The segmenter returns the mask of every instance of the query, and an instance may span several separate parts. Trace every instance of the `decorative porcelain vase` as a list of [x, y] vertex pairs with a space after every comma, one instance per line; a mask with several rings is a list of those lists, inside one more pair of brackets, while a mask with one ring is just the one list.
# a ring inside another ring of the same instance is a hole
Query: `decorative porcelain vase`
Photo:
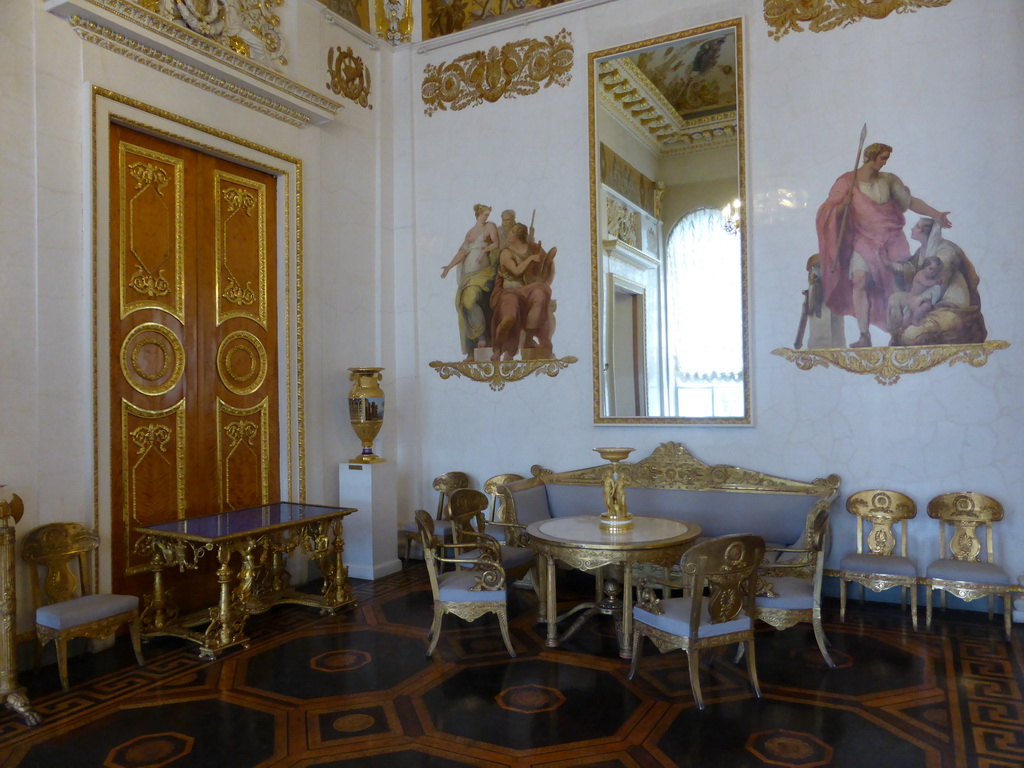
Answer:
[[606, 509], [600, 518], [600, 527], [602, 531], [611, 532], [629, 531], [634, 525], [633, 518], [628, 510], [625, 498], [625, 481], [620, 471], [619, 463], [626, 458], [635, 449], [618, 447], [594, 448], [600, 456], [611, 464], [604, 479], [604, 500]]
[[362, 445], [362, 450], [359, 456], [352, 459], [350, 463], [379, 463], [387, 460], [374, 454], [372, 444], [383, 425], [385, 399], [383, 390], [379, 386], [384, 368], [372, 367], [348, 368], [353, 385], [348, 398], [351, 425]]

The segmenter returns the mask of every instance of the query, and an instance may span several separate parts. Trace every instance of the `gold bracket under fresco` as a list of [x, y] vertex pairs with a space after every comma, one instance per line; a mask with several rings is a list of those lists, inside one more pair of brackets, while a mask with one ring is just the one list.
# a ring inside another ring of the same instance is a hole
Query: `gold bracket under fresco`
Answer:
[[907, 346], [797, 350], [786, 348], [774, 349], [772, 353], [793, 362], [802, 370], [809, 370], [816, 366], [828, 367], [832, 365], [850, 373], [873, 375], [880, 384], [891, 385], [899, 381], [901, 375], [926, 371], [943, 363], [953, 364], [964, 361], [974, 367], [980, 367], [986, 364], [992, 352], [1009, 347], [1009, 341], [988, 341], [978, 344]]
[[542, 360], [478, 362], [474, 361], [450, 362], [433, 361], [429, 363], [430, 367], [437, 370], [442, 379], [447, 379], [453, 376], [468, 378], [475, 381], [488, 383], [491, 389], [497, 391], [503, 389], [506, 383], [521, 380], [530, 375], [545, 374], [552, 378], [573, 363], [579, 362], [577, 357], [570, 356], [557, 359], [548, 359]]
[[948, 5], [952, 0], [875, 0], [868, 2], [861, 0], [764, 0], [764, 17], [769, 26], [769, 35], [777, 41], [790, 32], [810, 31], [821, 32], [852, 24], [864, 18], [879, 19], [885, 18], [894, 12], [901, 13], [915, 12], [921, 8], [935, 8]]
[[449, 62], [427, 65], [421, 87], [421, 96], [426, 107], [425, 114], [430, 117], [434, 112], [448, 110], [457, 111], [486, 102], [494, 103], [500, 99], [533, 94], [554, 84], [564, 87], [571, 81], [574, 52], [571, 33], [563, 28], [557, 35], [538, 40], [529, 38], [507, 43], [500, 47], [493, 46], [487, 51], [476, 51], [465, 54]]

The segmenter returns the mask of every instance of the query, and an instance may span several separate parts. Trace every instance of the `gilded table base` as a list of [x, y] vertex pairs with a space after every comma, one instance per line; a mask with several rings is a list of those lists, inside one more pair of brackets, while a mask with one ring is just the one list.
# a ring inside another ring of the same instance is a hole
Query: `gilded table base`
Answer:
[[[136, 551], [149, 554], [154, 583], [152, 593], [146, 596], [141, 617], [143, 637], [174, 636], [197, 643], [201, 658], [213, 659], [222, 652], [236, 646], [249, 647], [244, 625], [248, 616], [266, 611], [277, 604], [290, 603], [319, 608], [323, 613], [332, 614], [339, 608], [355, 602], [347, 567], [342, 564], [343, 541], [341, 533], [341, 518], [306, 520], [287, 528], [268, 531], [254, 530], [249, 535], [215, 543], [173, 538], [143, 530]], [[219, 564], [216, 574], [219, 585], [219, 603], [205, 611], [179, 617], [170, 589], [165, 586], [165, 572], [168, 568], [195, 569], [206, 552], [215, 550]], [[287, 556], [301, 546], [317, 563], [325, 580], [320, 596], [291, 588], [286, 565]]]

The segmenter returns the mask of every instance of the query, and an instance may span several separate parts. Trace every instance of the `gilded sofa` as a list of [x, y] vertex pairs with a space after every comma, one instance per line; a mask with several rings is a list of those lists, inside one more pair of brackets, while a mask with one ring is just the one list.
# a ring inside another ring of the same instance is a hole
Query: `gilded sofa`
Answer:
[[[633, 463], [624, 461], [618, 466], [626, 484], [626, 502], [631, 515], [669, 518], [700, 525], [703, 538], [739, 533], [753, 533], [762, 536], [770, 546], [798, 546], [802, 544], [817, 511], [830, 508], [838, 495], [841, 479], [835, 474], [810, 481], [799, 481], [727, 465], [707, 465], [697, 459], [680, 443], [666, 442], [658, 446], [648, 457]], [[533, 477], [507, 484], [503, 489], [505, 522], [526, 526], [538, 520], [576, 515], [599, 515], [605, 510], [602, 483], [611, 465], [601, 465], [558, 473], [536, 465], [531, 468]]]

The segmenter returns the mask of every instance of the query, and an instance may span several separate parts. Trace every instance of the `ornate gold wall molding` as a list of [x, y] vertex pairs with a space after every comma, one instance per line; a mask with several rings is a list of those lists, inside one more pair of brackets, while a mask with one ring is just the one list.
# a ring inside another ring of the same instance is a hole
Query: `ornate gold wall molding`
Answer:
[[448, 362], [434, 361], [429, 363], [430, 367], [437, 370], [442, 379], [447, 379], [453, 376], [468, 378], [475, 381], [488, 383], [491, 389], [497, 391], [503, 389], [506, 383], [524, 379], [528, 376], [544, 374], [553, 377], [573, 363], [579, 362], [577, 357], [567, 356], [559, 359], [488, 362], [465, 361], [461, 362]]
[[343, 51], [340, 45], [328, 50], [328, 58], [327, 67], [330, 80], [327, 85], [333, 93], [342, 95], [365, 108], [372, 109], [368, 101], [371, 89], [371, 77], [368, 69], [361, 58], [354, 53], [353, 49], [349, 47]]
[[979, 344], [910, 346], [797, 350], [786, 348], [774, 349], [772, 353], [793, 362], [802, 370], [809, 370], [816, 366], [828, 367], [832, 365], [852, 373], [874, 375], [879, 384], [894, 385], [902, 374], [923, 372], [944, 363], [965, 362], [976, 368], [986, 364], [992, 352], [1009, 347], [1009, 341], [987, 341]]
[[769, 35], [777, 41], [790, 32], [801, 32], [805, 28], [813, 32], [822, 32], [857, 22], [864, 18], [882, 19], [894, 12], [899, 13], [914, 12], [921, 8], [933, 8], [948, 5], [952, 0], [872, 0], [868, 3], [863, 0], [764, 0], [764, 17], [770, 28]]
[[272, 58], [254, 56], [252, 44], [247, 52], [229, 41], [223, 42], [189, 28], [182, 22], [150, 10], [144, 5], [122, 0], [52, 0], [45, 9], [68, 21], [80, 38], [197, 87], [295, 126], [326, 122], [332, 119], [342, 105], [289, 79], [270, 65], [279, 66], [281, 62]]
[[500, 99], [532, 94], [553, 84], [564, 87], [570, 82], [574, 56], [571, 33], [563, 28], [556, 36], [546, 36], [544, 40], [526, 39], [507, 43], [500, 48], [493, 46], [487, 51], [477, 51], [465, 54], [450, 62], [427, 66], [421, 90], [426, 116], [449, 109], [455, 111]]

